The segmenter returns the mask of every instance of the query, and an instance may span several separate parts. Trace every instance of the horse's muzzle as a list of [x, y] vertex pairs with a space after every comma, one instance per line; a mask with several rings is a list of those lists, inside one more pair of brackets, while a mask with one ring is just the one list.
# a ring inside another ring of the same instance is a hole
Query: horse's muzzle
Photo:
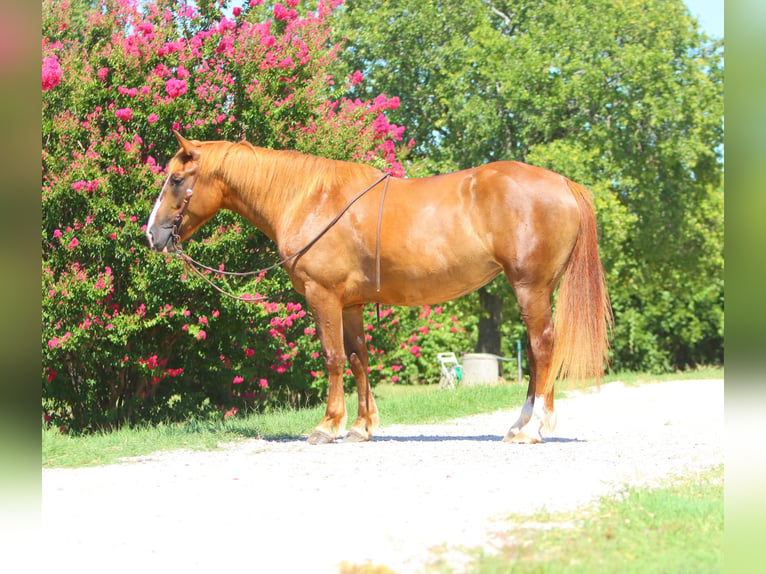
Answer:
[[171, 226], [156, 226], [150, 229], [147, 229], [146, 235], [149, 243], [149, 247], [153, 250], [163, 252], [174, 252], [177, 250], [174, 232], [174, 226], [170, 225]]

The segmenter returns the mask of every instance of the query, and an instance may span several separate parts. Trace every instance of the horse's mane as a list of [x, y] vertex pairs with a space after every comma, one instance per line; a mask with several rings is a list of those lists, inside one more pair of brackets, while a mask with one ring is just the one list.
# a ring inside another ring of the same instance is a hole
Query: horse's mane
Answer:
[[280, 151], [257, 147], [246, 141], [234, 142], [203, 142], [205, 146], [203, 156], [204, 170], [216, 170], [222, 179], [239, 190], [242, 199], [246, 201], [267, 201], [279, 204], [304, 199], [322, 190], [335, 188], [357, 178], [368, 176], [376, 170], [367, 165], [328, 159], [295, 151]]

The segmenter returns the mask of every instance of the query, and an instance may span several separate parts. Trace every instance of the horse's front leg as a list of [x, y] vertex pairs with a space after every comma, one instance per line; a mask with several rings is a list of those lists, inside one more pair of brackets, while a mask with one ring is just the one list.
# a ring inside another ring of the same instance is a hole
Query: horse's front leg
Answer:
[[325, 416], [315, 428], [307, 440], [311, 444], [326, 444], [332, 442], [345, 427], [347, 418], [344, 394], [343, 375], [346, 357], [344, 352], [342, 318], [342, 307], [340, 302], [333, 294], [323, 290], [307, 286], [306, 293], [307, 302], [316, 323], [329, 380], [329, 387], [327, 404]]
[[372, 431], [379, 423], [378, 411], [371, 390], [368, 373], [368, 354], [364, 331], [363, 312], [363, 306], [346, 307], [343, 312], [344, 347], [354, 376], [357, 384], [358, 404], [358, 414], [357, 418], [343, 442], [362, 442], [369, 441], [372, 437]]

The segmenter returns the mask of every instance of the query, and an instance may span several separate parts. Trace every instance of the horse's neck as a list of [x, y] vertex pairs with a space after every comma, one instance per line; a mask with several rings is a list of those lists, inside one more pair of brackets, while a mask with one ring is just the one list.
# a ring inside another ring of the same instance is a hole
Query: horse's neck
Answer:
[[252, 147], [236, 146], [229, 151], [222, 167], [224, 180], [229, 192], [224, 207], [240, 214], [262, 230], [273, 240], [277, 241], [280, 235], [290, 231], [285, 229], [291, 219], [290, 215], [298, 211], [298, 204], [311, 200], [312, 194], [317, 192], [316, 179], [310, 171], [294, 165], [294, 157], [289, 153]]

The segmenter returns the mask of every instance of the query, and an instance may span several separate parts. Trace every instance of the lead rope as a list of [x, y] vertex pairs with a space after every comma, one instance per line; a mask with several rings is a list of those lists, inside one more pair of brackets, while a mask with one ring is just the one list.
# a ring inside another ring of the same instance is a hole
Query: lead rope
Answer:
[[[380, 294], [381, 288], [381, 259], [380, 255], [381, 247], [381, 233], [383, 213], [384, 204], [390, 178], [386, 178], [380, 202], [377, 226], [376, 239], [376, 290], [377, 294]], [[380, 330], [380, 321], [381, 317], [380, 306], [380, 301], [376, 301], [376, 307], [377, 329]]]
[[[174, 242], [177, 257], [184, 261], [186, 269], [190, 269], [220, 293], [239, 301], [253, 302], [267, 300], [286, 293], [290, 290], [282, 291], [274, 295], [257, 297], [249, 296], [238, 296], [223, 289], [213, 283], [199, 268], [221, 275], [242, 276], [265, 274], [306, 253], [325, 233], [331, 229], [352, 205], [381, 182], [385, 180], [384, 190], [381, 198], [380, 211], [378, 218], [376, 249], [376, 284], [377, 292], [380, 293], [380, 235], [382, 219], [382, 209], [391, 174], [386, 173], [351, 199], [329, 223], [309, 242], [293, 254], [268, 267], [256, 271], [242, 272], [232, 272], [212, 268], [197, 261], [183, 251], [180, 244], [180, 238], [177, 232], [177, 226], [180, 226], [180, 218], [176, 215], [177, 223], [173, 229]], [[184, 208], [192, 194], [187, 189], [187, 197], [178, 216], [182, 216]], [[380, 305], [377, 301], [378, 328], [380, 323]]]

